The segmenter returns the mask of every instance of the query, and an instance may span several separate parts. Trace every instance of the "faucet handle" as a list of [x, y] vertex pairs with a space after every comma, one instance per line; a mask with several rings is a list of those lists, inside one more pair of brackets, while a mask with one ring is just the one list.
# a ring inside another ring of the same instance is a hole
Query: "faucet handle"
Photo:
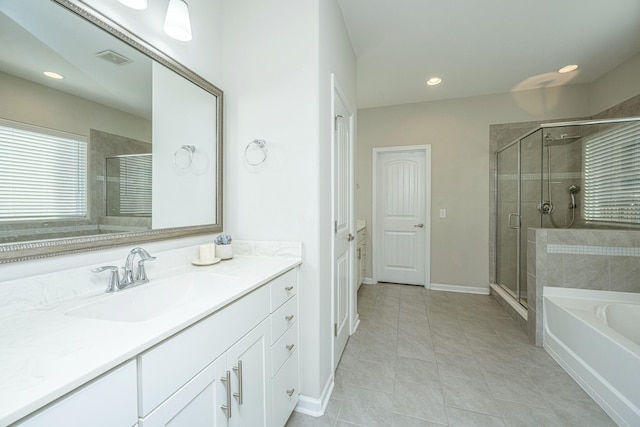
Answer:
[[109, 270], [111, 273], [108, 286], [105, 292], [109, 293], [110, 292], [115, 292], [120, 290], [119, 268], [115, 266], [102, 266], [90, 270], [94, 273], [98, 273]]
[[145, 265], [144, 266], [145, 261], [152, 261], [156, 259], [158, 257], [152, 256], [151, 257], [145, 250], [146, 255], [149, 255], [148, 257], [141, 257], [141, 258], [138, 262], [138, 268], [136, 277], [136, 281], [148, 282], [148, 279], [146, 274]]

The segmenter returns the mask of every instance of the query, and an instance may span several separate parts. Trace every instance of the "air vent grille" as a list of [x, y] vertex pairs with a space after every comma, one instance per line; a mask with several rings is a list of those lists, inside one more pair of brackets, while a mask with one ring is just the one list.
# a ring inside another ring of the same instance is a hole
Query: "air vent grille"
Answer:
[[112, 50], [106, 50], [96, 54], [96, 58], [97, 57], [113, 64], [120, 66], [128, 64], [134, 61]]

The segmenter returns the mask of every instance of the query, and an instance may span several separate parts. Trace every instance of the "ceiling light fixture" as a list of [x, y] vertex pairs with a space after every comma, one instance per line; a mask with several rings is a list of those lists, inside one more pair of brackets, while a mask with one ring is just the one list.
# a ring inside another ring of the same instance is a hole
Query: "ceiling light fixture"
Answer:
[[147, 8], [148, 5], [147, 0], [119, 0], [119, 2], [133, 9], [139, 10], [143, 10]]
[[171, 37], [180, 41], [190, 41], [192, 38], [191, 26], [190, 22], [188, 4], [183, 0], [169, 0], [169, 3], [164, 24], [164, 31]]
[[59, 80], [64, 79], [64, 76], [58, 73], [49, 71], [44, 71], [43, 74], [48, 77], [54, 79]]
[[440, 84], [442, 81], [442, 79], [437, 77], [433, 77], [429, 79], [426, 81], [427, 85], [432, 86]]
[[558, 70], [559, 73], [568, 73], [578, 69], [579, 67], [578, 65], [572, 64], [574, 65], [569, 65], [565, 66]]

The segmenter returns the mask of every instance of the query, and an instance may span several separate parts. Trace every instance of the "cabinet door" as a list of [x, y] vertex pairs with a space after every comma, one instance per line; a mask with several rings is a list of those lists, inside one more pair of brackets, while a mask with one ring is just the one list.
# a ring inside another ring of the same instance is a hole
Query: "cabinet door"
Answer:
[[14, 426], [27, 427], [42, 427], [63, 426], [68, 427], [83, 426], [109, 427], [118, 426], [133, 426], [137, 420], [136, 363], [134, 359], [63, 397], [46, 408], [21, 421], [17, 422]]
[[245, 336], [228, 352], [232, 372], [231, 379], [233, 395], [232, 416], [229, 424], [234, 427], [267, 427], [271, 414], [271, 395], [267, 380], [268, 372], [270, 365], [270, 342], [268, 322], [262, 322]]
[[211, 427], [221, 427], [227, 425], [227, 411], [221, 407], [228, 404], [225, 381], [227, 362], [225, 353], [208, 366], [148, 415], [139, 421], [139, 427], [190, 427], [194, 426]]

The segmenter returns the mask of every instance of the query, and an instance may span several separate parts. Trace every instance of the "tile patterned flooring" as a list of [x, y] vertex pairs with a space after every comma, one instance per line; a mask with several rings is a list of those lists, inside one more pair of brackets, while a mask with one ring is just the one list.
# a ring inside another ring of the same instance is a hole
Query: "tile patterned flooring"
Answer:
[[530, 344], [525, 334], [492, 297], [487, 296], [431, 291], [411, 285], [378, 284], [362, 285], [358, 293], [358, 306], [361, 322], [357, 332], [350, 338], [337, 370], [334, 391], [324, 416], [316, 418], [296, 413], [287, 422], [286, 427], [361, 427], [514, 426], [603, 427], [616, 425], [543, 349]]

